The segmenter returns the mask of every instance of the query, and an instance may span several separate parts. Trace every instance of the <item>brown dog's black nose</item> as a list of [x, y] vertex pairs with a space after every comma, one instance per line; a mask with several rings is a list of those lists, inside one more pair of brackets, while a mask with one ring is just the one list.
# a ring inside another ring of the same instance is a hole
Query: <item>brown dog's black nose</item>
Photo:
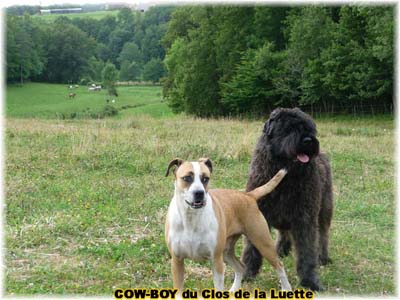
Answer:
[[201, 202], [204, 198], [204, 191], [200, 190], [199, 191], [195, 191], [194, 194], [194, 201], [197, 202]]

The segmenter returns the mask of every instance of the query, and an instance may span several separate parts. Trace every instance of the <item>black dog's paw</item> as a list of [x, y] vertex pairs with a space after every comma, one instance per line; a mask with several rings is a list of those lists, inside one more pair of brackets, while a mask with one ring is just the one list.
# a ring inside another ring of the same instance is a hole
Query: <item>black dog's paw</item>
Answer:
[[314, 278], [315, 279], [305, 278], [303, 279], [302, 279], [300, 284], [304, 287], [313, 291], [324, 291], [325, 289], [320, 283], [318, 279]]
[[246, 270], [243, 277], [243, 281], [247, 282], [251, 282], [255, 280], [257, 273], [251, 272], [250, 272], [247, 270]]
[[277, 252], [279, 256], [280, 257], [282, 258], [288, 256], [290, 252], [291, 248], [291, 244], [290, 241], [284, 240], [279, 240], [276, 247]]
[[321, 266], [324, 266], [332, 263], [333, 262], [332, 259], [326, 256], [320, 256], [319, 258], [319, 262]]

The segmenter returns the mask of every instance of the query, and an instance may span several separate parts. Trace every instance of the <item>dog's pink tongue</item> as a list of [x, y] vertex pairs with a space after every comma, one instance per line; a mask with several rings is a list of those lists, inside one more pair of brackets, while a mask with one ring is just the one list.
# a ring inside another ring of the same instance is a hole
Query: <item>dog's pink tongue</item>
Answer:
[[298, 154], [297, 157], [298, 160], [303, 163], [308, 163], [309, 161], [309, 156], [305, 154]]

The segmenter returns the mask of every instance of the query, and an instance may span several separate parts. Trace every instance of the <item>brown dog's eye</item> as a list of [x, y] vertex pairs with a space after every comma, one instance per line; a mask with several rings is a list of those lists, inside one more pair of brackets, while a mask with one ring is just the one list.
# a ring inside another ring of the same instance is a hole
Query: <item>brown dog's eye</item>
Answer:
[[202, 181], [203, 184], [207, 184], [209, 180], [209, 177], [202, 177], [201, 181]]
[[193, 182], [193, 178], [190, 176], [186, 176], [182, 177], [182, 180], [188, 183], [192, 183]]

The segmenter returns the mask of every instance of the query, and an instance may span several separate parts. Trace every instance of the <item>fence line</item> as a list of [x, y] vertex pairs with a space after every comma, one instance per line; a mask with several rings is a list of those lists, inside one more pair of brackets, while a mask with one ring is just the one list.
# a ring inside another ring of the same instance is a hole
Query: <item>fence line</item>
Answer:
[[329, 105], [329, 107], [317, 106], [309, 105], [303, 106], [299, 106], [299, 108], [313, 116], [325, 115], [351, 115], [358, 116], [369, 115], [388, 114], [393, 116], [395, 108], [393, 103], [382, 103], [380, 104], [373, 104], [335, 105]]
[[145, 81], [119, 81], [114, 84], [117, 86], [161, 86], [161, 83], [157, 82]]

